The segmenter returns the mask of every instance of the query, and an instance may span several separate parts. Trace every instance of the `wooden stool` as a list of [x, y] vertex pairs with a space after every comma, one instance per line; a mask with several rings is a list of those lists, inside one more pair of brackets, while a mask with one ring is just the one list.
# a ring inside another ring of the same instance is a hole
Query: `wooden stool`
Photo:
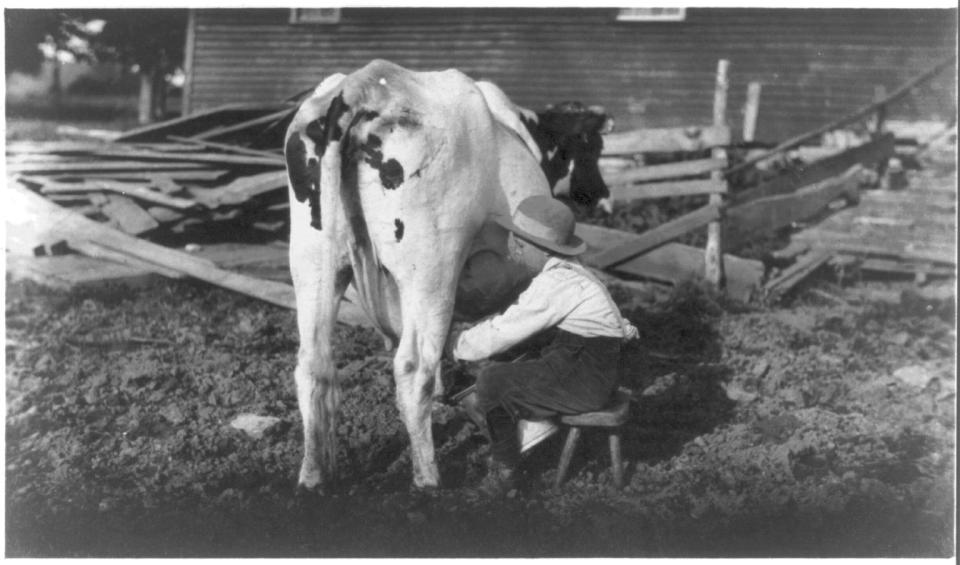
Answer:
[[581, 429], [585, 427], [599, 427], [608, 428], [611, 459], [611, 467], [615, 486], [619, 489], [623, 487], [623, 469], [621, 453], [621, 443], [620, 428], [627, 421], [629, 414], [630, 393], [622, 388], [617, 390], [613, 402], [606, 408], [600, 411], [564, 416], [560, 417], [560, 423], [570, 427], [560, 459], [554, 487], [558, 488], [563, 482], [567, 473], [581, 433]]

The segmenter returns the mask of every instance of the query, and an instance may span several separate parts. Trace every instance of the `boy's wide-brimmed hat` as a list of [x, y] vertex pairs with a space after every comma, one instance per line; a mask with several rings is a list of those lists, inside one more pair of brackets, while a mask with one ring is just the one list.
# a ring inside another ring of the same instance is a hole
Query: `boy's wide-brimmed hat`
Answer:
[[520, 202], [512, 218], [501, 216], [494, 217], [494, 221], [525, 241], [556, 254], [568, 256], [578, 255], [586, 251], [586, 243], [574, 234], [575, 226], [575, 216], [565, 204], [549, 196], [541, 195], [529, 197]]

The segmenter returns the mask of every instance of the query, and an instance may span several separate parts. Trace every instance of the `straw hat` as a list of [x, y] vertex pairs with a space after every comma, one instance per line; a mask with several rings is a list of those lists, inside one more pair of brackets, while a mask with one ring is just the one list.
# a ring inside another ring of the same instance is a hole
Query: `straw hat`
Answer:
[[587, 249], [586, 243], [574, 234], [575, 226], [575, 219], [573, 214], [565, 204], [549, 196], [541, 195], [528, 197], [519, 204], [511, 219], [504, 216], [494, 217], [494, 221], [520, 238], [539, 247], [559, 255], [572, 256], [581, 254]]

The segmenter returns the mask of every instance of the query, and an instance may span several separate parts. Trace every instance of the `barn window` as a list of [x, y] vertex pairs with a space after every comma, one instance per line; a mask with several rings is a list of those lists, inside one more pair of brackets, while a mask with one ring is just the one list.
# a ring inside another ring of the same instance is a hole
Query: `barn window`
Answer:
[[303, 9], [290, 9], [290, 23], [297, 24], [336, 24], [340, 22], [340, 8], [307, 8]]
[[684, 21], [686, 14], [686, 8], [666, 7], [651, 7], [649, 8], [627, 8], [618, 10], [617, 19], [619, 21], [657, 22], [670, 21]]

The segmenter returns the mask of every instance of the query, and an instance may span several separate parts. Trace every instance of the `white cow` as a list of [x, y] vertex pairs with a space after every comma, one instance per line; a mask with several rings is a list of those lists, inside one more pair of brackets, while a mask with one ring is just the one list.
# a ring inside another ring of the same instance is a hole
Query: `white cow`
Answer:
[[[559, 159], [579, 165], [575, 148], [564, 140], [584, 141], [584, 119], [596, 120], [594, 113], [584, 112], [550, 132], [538, 131], [534, 114], [523, 115], [495, 85], [475, 82], [457, 70], [415, 73], [386, 61], [376, 60], [352, 74], [328, 77], [301, 107], [288, 128], [285, 149], [290, 185], [291, 217], [290, 261], [296, 296], [300, 345], [295, 376], [305, 444], [298, 485], [315, 490], [334, 477], [336, 456], [335, 430], [340, 391], [330, 342], [340, 300], [349, 284], [354, 284], [362, 307], [385, 338], [396, 346], [393, 368], [399, 411], [410, 436], [414, 484], [420, 488], [439, 485], [431, 428], [431, 397], [442, 392], [439, 375], [441, 354], [458, 298], [461, 271], [473, 284], [461, 284], [459, 303], [472, 317], [488, 312], [516, 289], [518, 268], [507, 268], [507, 232], [489, 219], [495, 215], [508, 215], [525, 196], [551, 193], [542, 164]], [[488, 301], [477, 306], [473, 295], [479, 286]]]

